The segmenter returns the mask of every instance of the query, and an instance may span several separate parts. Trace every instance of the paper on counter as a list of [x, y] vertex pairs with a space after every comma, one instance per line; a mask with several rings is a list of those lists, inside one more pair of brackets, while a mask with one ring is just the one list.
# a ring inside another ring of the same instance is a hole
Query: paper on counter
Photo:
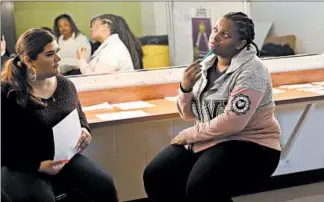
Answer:
[[324, 86], [324, 81], [320, 82], [313, 82], [312, 84], [316, 85], [320, 85]]
[[310, 91], [308, 92], [319, 91], [324, 90], [324, 86], [314, 86], [311, 88], [300, 88], [295, 90], [304, 91]]
[[177, 96], [173, 96], [175, 97], [165, 97], [166, 100], [173, 102], [177, 102]]
[[324, 95], [324, 88], [322, 89], [315, 89], [307, 90], [307, 92], [310, 92], [322, 95]]
[[284, 93], [285, 91], [274, 88], [272, 88], [273, 95], [274, 94]]
[[299, 89], [296, 90], [302, 91], [315, 93], [323, 95], [324, 93], [324, 87], [320, 86], [316, 86], [318, 87], [309, 88], [305, 88]]
[[319, 94], [321, 95], [324, 95], [324, 90], [320, 90], [318, 91], [313, 92]]
[[82, 107], [82, 109], [84, 112], [87, 111], [97, 110], [104, 109], [113, 109], [113, 105], [112, 107], [108, 102], [106, 102], [99, 104], [95, 105]]
[[141, 110], [136, 110], [134, 111], [116, 112], [108, 113], [98, 114], [96, 115], [100, 120], [105, 121], [115, 120], [131, 118], [140, 117], [148, 116], [149, 114]]
[[142, 101], [131, 101], [133, 102], [120, 103], [116, 104], [112, 104], [113, 107], [116, 107], [123, 110], [134, 109], [144, 108], [155, 107], [156, 105], [146, 102]]
[[279, 87], [282, 88], [293, 89], [302, 88], [311, 88], [314, 86], [311, 84], [297, 84], [295, 85], [284, 85]]
[[319, 90], [317, 91], [313, 91], [313, 93], [320, 94], [320, 95], [324, 95], [324, 90]]
[[54, 160], [69, 160], [78, 152], [76, 146], [82, 132], [81, 127], [80, 121], [77, 109], [75, 109], [67, 116], [56, 125], [52, 128], [53, 132], [54, 140], [55, 151]]

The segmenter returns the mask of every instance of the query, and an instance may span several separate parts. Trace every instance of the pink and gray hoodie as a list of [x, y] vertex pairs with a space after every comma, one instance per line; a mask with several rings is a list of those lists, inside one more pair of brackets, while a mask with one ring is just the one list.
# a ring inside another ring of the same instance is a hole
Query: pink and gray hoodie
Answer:
[[210, 68], [216, 59], [216, 55], [211, 55], [201, 62], [202, 68], [202, 76], [197, 82], [190, 93], [184, 93], [179, 89], [177, 103], [177, 107], [181, 117], [185, 120], [191, 120], [195, 119], [195, 126], [186, 129], [178, 134], [186, 139], [188, 145], [192, 145], [193, 152], [198, 152], [204, 150], [221, 142], [232, 140], [250, 141], [277, 150], [281, 150], [280, 143], [281, 130], [278, 122], [274, 115], [275, 106], [272, 95], [272, 84], [270, 75], [267, 69], [256, 55], [256, 49], [252, 45], [249, 49], [245, 48], [232, 59], [231, 63], [226, 72], [215, 81], [213, 87], [209, 90], [203, 93], [202, 92], [207, 83], [207, 69]]

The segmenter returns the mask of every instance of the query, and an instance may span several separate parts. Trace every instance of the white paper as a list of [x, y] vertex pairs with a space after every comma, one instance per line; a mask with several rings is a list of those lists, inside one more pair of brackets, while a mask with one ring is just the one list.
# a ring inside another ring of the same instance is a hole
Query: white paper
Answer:
[[314, 86], [311, 84], [297, 84], [295, 85], [284, 85], [279, 87], [284, 88], [291, 89], [304, 88], [311, 88]]
[[136, 110], [134, 111], [116, 112], [100, 114], [95, 115], [100, 119], [100, 120], [105, 121], [117, 120], [130, 118], [141, 117], [148, 116], [149, 114], [141, 110]]
[[55, 126], [52, 128], [53, 132], [55, 149], [55, 153], [54, 160], [69, 160], [77, 153], [77, 149], [76, 146], [82, 132], [81, 127], [80, 121], [77, 109], [75, 109], [66, 117]]
[[313, 82], [312, 84], [316, 85], [320, 85], [324, 86], [324, 81], [320, 82]]
[[175, 97], [165, 97], [166, 100], [173, 102], [177, 102], [177, 96], [173, 96]]
[[106, 102], [99, 104], [95, 105], [82, 107], [82, 109], [84, 112], [87, 111], [97, 110], [104, 109], [113, 109], [113, 105], [112, 107], [108, 102]]
[[315, 91], [313, 92], [321, 95], [324, 95], [324, 90], [320, 90], [319, 91]]
[[116, 104], [112, 104], [113, 107], [116, 107], [123, 110], [134, 109], [144, 108], [155, 107], [156, 105], [148, 103], [149, 102], [139, 101], [135, 101], [131, 102], [121, 103]]
[[295, 90], [303, 91], [307, 91], [311, 92], [324, 90], [324, 86], [314, 86], [311, 88], [299, 88]]
[[284, 93], [285, 91], [274, 88], [272, 90], [273, 94], [275, 94]]
[[324, 95], [324, 88], [320, 89], [315, 89], [305, 90], [305, 91], [318, 94], [323, 95]]

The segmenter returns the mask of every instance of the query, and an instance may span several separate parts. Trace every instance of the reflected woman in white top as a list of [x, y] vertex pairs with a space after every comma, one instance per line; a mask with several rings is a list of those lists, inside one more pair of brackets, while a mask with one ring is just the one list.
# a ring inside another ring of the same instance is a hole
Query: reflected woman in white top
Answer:
[[93, 54], [90, 59], [90, 61], [88, 64], [85, 58], [86, 48], [80, 48], [78, 51], [78, 55], [81, 74], [87, 74], [110, 73], [131, 71], [135, 69], [142, 69], [142, 57], [143, 53], [141, 47], [141, 45], [139, 41], [130, 30], [126, 22], [122, 17], [111, 14], [106, 14], [94, 17], [91, 21], [91, 39], [97, 41], [101, 44], [97, 50]]
[[91, 46], [89, 41], [87, 37], [80, 32], [72, 18], [66, 14], [62, 14], [55, 19], [54, 23], [54, 27], [53, 29], [54, 33], [58, 39], [58, 43], [60, 47], [60, 55], [61, 59], [60, 64], [60, 71], [63, 75], [75, 69], [79, 69], [79, 64], [77, 56], [77, 52], [80, 47], [86, 47], [85, 57], [84, 55], [86, 61], [89, 61], [91, 53]]

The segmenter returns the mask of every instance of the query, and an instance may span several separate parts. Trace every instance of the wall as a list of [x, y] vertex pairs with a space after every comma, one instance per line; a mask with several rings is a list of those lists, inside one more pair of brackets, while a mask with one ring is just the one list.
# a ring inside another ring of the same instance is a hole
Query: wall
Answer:
[[94, 16], [99, 14], [110, 13], [119, 15], [123, 16], [129, 25], [131, 29], [136, 36], [142, 36], [141, 6], [139, 2], [15, 2], [15, 13], [16, 29], [16, 33], [18, 37], [25, 31], [31, 28], [46, 26], [52, 28], [54, 20], [57, 16], [63, 13], [70, 14], [75, 21], [80, 30], [86, 35], [89, 36], [90, 32], [90, 21]]
[[[295, 143], [293, 145], [286, 159], [281, 160], [277, 169], [273, 175], [280, 175], [311, 170], [324, 168], [324, 149], [323, 145], [324, 139], [324, 125], [320, 122], [324, 117], [324, 103], [323, 101], [316, 104], [307, 117], [300, 131]], [[288, 105], [276, 106], [276, 115], [278, 119], [282, 131], [282, 135], [281, 139], [285, 144], [288, 138], [289, 138], [306, 106], [305, 102], [304, 104]]]
[[150, 2], [146, 1], [148, 2], [141, 2], [142, 22], [142, 30], [143, 36], [148, 35], [167, 35], [167, 30], [166, 2]]
[[324, 53], [324, 2], [281, 2], [283, 1], [275, 2], [261, 2], [251, 1], [251, 15], [253, 20], [262, 21], [273, 21], [274, 23], [271, 34], [278, 36], [278, 35], [295, 34], [297, 38], [296, 39], [296, 53]]
[[147, 35], [155, 35], [156, 32], [155, 27], [155, 20], [154, 7], [154, 3], [156, 2], [141, 2], [141, 13], [142, 29], [142, 33], [144, 36]]
[[167, 31], [168, 30], [167, 25], [167, 19], [166, 6], [166, 2], [162, 2], [163, 1], [159, 2], [154, 2], [154, 7], [155, 23], [155, 27], [156, 33], [157, 35], [161, 35], [168, 34]]

